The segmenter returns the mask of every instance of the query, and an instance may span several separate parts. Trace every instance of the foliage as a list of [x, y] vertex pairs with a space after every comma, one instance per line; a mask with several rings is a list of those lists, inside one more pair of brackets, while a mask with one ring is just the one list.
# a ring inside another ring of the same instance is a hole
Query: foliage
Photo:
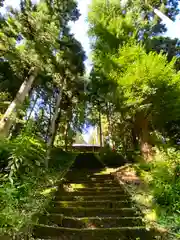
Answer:
[[113, 150], [108, 146], [107, 146], [103, 148], [100, 153], [100, 159], [106, 167], [118, 167], [123, 166], [126, 162], [125, 158], [115, 150]]
[[59, 170], [52, 169], [48, 171], [44, 170], [39, 171], [38, 175], [24, 177], [23, 181], [19, 182], [18, 180], [13, 186], [10, 182], [5, 182], [1, 184], [0, 191], [0, 199], [1, 203], [0, 212], [0, 235], [7, 233], [11, 235], [17, 234], [18, 232], [22, 231], [24, 227], [27, 228], [32, 222], [36, 221], [35, 216], [39, 213], [43, 211], [45, 207], [48, 203], [51, 198], [51, 195], [44, 195], [40, 193], [45, 190], [47, 186], [53, 186], [59, 180], [60, 174], [64, 166], [62, 166], [61, 171]]
[[52, 190], [54, 189], [54, 185], [60, 178], [63, 172], [75, 158], [73, 155], [62, 152], [58, 149], [53, 151], [51, 156], [52, 160], [49, 169], [45, 168], [43, 159], [44, 153], [43, 143], [34, 138], [24, 134], [19, 136], [14, 140], [1, 144], [0, 150], [6, 160], [7, 166], [4, 166], [4, 171], [6, 170], [7, 174], [2, 173], [1, 179], [0, 196], [1, 205], [0, 208], [0, 235], [6, 233], [13, 235], [23, 230], [24, 226], [26, 229], [31, 223], [36, 221], [36, 215], [42, 211], [43, 211], [46, 205], [51, 198], [51, 194], [47, 195], [41, 194], [52, 185]]
[[[126, 156], [129, 151], [141, 149], [143, 155], [148, 158], [151, 154], [151, 146], [154, 145], [150, 136], [153, 131], [160, 131], [162, 134], [171, 135], [175, 124], [179, 122], [180, 113], [179, 110], [179, 73], [177, 72], [179, 59], [174, 58], [179, 56], [179, 46], [176, 39], [172, 40], [159, 35], [165, 30], [164, 26], [160, 20], [152, 11], [150, 5], [155, 6], [173, 18], [178, 12], [177, 5], [177, 1], [173, 1], [171, 10], [165, 7], [169, 5], [169, 0], [162, 3], [158, 1], [148, 1], [148, 4], [137, 1], [127, 1], [126, 5], [119, 4], [119, 1], [108, 1], [108, 3], [100, 0], [94, 0], [90, 6], [89, 17], [89, 22], [90, 26], [89, 35], [91, 39], [93, 54], [93, 69], [92, 69], [89, 87], [90, 103], [96, 106], [98, 105], [104, 115], [107, 116], [108, 132], [108, 136], [117, 147], [121, 147]], [[96, 110], [91, 108], [90, 115], [97, 121], [98, 117]], [[167, 125], [170, 129], [168, 132]], [[96, 96], [94, 101], [93, 96]], [[175, 131], [179, 129], [176, 127]]]
[[[32, 216], [44, 207], [48, 199], [39, 193], [48, 185], [54, 184], [61, 175], [62, 171], [66, 169], [74, 156], [69, 155], [58, 149], [52, 151], [50, 160], [49, 169], [45, 169], [44, 160], [46, 156], [47, 148], [46, 144], [52, 135], [50, 128], [56, 107], [58, 108], [58, 114], [55, 129], [55, 135], [59, 135], [59, 128], [64, 126], [67, 130], [65, 135], [61, 130], [62, 140], [72, 144], [76, 129], [82, 129], [84, 118], [84, 77], [83, 79], [85, 54], [81, 45], [70, 32], [68, 25], [69, 21], [75, 21], [79, 19], [79, 14], [76, 1], [72, 0], [54, 1], [45, 0], [34, 3], [30, 0], [22, 0], [18, 9], [9, 8], [1, 18], [0, 45], [0, 116], [2, 117], [13, 99], [16, 105], [15, 112], [15, 120], [11, 121], [11, 116], [6, 120], [10, 120], [11, 127], [9, 137], [0, 141], [0, 168], [1, 194], [0, 199], [2, 203], [0, 211], [0, 224], [1, 232], [18, 232], [22, 227], [27, 226], [32, 220]], [[30, 87], [29, 92], [25, 93], [26, 98], [24, 102], [20, 102], [20, 96], [16, 94], [24, 82], [28, 85], [31, 74], [36, 70], [37, 76]], [[60, 105], [56, 106], [57, 98], [60, 93], [62, 97]], [[0, 1], [1, 6], [4, 1]]]
[[[58, 95], [61, 91], [63, 96], [61, 102], [61, 107], [65, 113], [69, 111], [68, 107], [75, 108], [75, 116], [77, 113], [77, 108], [74, 103], [79, 101], [83, 94], [77, 90], [83, 85], [84, 79], [80, 79], [84, 72], [84, 66], [85, 54], [80, 43], [74, 37], [67, 26], [69, 21], [77, 21], [79, 14], [75, 1], [68, 1], [64, 0], [60, 5], [58, 0], [51, 3], [51, 1], [41, 1], [35, 5], [32, 1], [21, 1], [20, 10], [15, 10], [10, 8], [4, 17], [4, 23], [1, 27], [1, 34], [0, 36], [2, 44], [0, 68], [2, 69], [2, 76], [0, 80], [1, 90], [9, 94], [7, 100], [12, 100], [16, 98], [16, 94], [24, 80], [28, 78], [33, 69], [36, 69], [38, 73], [37, 77], [34, 81], [29, 93], [29, 105], [26, 106], [27, 111], [29, 110], [28, 106], [32, 108], [31, 112], [35, 111], [37, 115], [37, 120], [39, 135], [47, 141], [51, 134], [49, 128], [55, 108]], [[37, 96], [35, 103], [31, 106], [33, 96]], [[58, 126], [58, 122], [56, 125], [56, 133]], [[60, 121], [61, 113], [57, 122]]]
[[76, 135], [75, 142], [73, 143], [78, 144], [86, 144], [86, 143], [81, 133], [77, 133]]
[[[179, 103], [179, 90], [180, 92], [179, 83], [179, 74], [175, 72], [174, 65], [174, 61], [168, 63], [165, 56], [160, 54], [152, 53], [146, 54], [141, 47], [133, 45], [135, 46], [125, 46], [120, 50], [118, 59], [114, 62], [120, 67], [119, 71], [115, 67], [115, 71], [111, 76], [118, 82], [121, 93], [123, 89], [124, 97], [128, 106], [132, 117], [134, 109], [135, 110], [135, 114], [143, 112], [146, 116], [151, 115], [151, 120], [156, 127], [157, 127], [159, 121], [162, 128], [164, 126], [161, 120], [163, 116], [164, 121], [174, 120], [179, 117], [178, 107]], [[171, 112], [171, 117], [167, 117], [167, 113], [167, 112]], [[166, 116], [168, 120], [165, 120]]]
[[153, 166], [151, 170], [152, 174], [152, 180], [150, 183], [153, 189], [154, 195], [154, 197], [157, 203], [164, 207], [169, 211], [177, 214], [179, 213], [180, 205], [179, 199], [180, 189], [180, 180], [179, 176], [180, 172], [180, 153], [174, 149], [170, 148], [165, 152], [161, 152], [160, 156], [158, 156], [154, 159]]
[[[37, 169], [42, 167], [44, 163], [45, 149], [43, 143], [39, 140], [29, 134], [27, 136], [27, 133], [23, 133], [13, 140], [8, 140], [4, 142], [1, 141], [1, 158], [4, 162], [9, 163], [3, 168], [8, 172], [6, 173], [8, 174], [4, 175], [4, 178], [8, 177], [10, 181], [14, 182], [13, 181], [13, 178], [22, 178], [24, 174], [25, 175], [28, 174], [28, 175], [32, 174], [33, 176], [34, 172], [39, 170]], [[5, 157], [6, 159], [3, 158]]]
[[[180, 55], [180, 43], [178, 39], [171, 39], [167, 37], [168, 38], [165, 38], [161, 36], [158, 36], [146, 42], [146, 48], [148, 52], [151, 51], [156, 51], [158, 53], [162, 53], [167, 55], [168, 62], [169, 60], [170, 62], [175, 55], [176, 57]], [[176, 68], [179, 69], [179, 63], [180, 59], [178, 58], [177, 57], [176, 64]]]
[[145, 181], [145, 183], [149, 185], [149, 194], [151, 194], [153, 198], [153, 204], [156, 210], [156, 214], [158, 218], [157, 220], [159, 224], [180, 235], [179, 228], [180, 221], [179, 214], [180, 204], [179, 200], [180, 188], [180, 180], [179, 176], [180, 172], [180, 152], [174, 148], [165, 148], [165, 149], [161, 147], [161, 149], [156, 151], [157, 152], [152, 162], [148, 163], [143, 163], [139, 164], [135, 167], [136, 171], [141, 178]]
[[[66, 169], [73, 160], [75, 156], [56, 150], [56, 154], [52, 151], [51, 156], [52, 160], [48, 170], [44, 165], [44, 161], [46, 150], [46, 146], [43, 138], [36, 133], [36, 126], [32, 120], [27, 123], [28, 124], [21, 128], [21, 133], [16, 136], [13, 134], [7, 139], [0, 141], [0, 180], [1, 184], [0, 189], [0, 200], [1, 204], [0, 209], [0, 235], [8, 234], [12, 236], [18, 234], [22, 231], [28, 232], [26, 228], [32, 223], [36, 221], [36, 215], [42, 211], [51, 197], [51, 194], [47, 195], [44, 195], [45, 190], [47, 190], [47, 186], [52, 186], [52, 191], [54, 186], [54, 185], [59, 179], [64, 170]], [[23, 125], [26, 121], [22, 121]]]
[[40, 188], [39, 181], [45, 182], [45, 176], [44, 159], [45, 151], [43, 143], [38, 139], [30, 133], [25, 132], [11, 140], [0, 141], [0, 155], [1, 163], [0, 167], [1, 171], [0, 179], [1, 185], [0, 190], [1, 194], [0, 195], [1, 204], [0, 213], [0, 233], [9, 232], [15, 232], [20, 230], [24, 225], [24, 223], [30, 222], [32, 215], [40, 209], [43, 205], [44, 200], [38, 197], [38, 189]]
[[[147, 46], [147, 50], [149, 50], [151, 45], [152, 46], [151, 50], [156, 50], [165, 43], [167, 43], [167, 39], [162, 37], [158, 40], [161, 42], [155, 41], [161, 33], [166, 31], [165, 27], [160, 18], [159, 18], [154, 14], [153, 9], [154, 7], [159, 9], [168, 16], [172, 19], [177, 15], [179, 11], [178, 6], [178, 1], [138, 1], [140, 0], [132, 1], [124, 1], [128, 4], [122, 4], [123, 1], [111, 0], [107, 2], [102, 0], [93, 0], [90, 9], [89, 14], [89, 18], [90, 29], [89, 34], [92, 38], [92, 42], [94, 61], [99, 66], [103, 66], [106, 61], [106, 55], [109, 53], [116, 53], [116, 50], [124, 43], [128, 42], [131, 37], [132, 37], [139, 41], [143, 41]], [[167, 53], [171, 53], [171, 48], [169, 45], [168, 49]], [[104, 67], [108, 67], [108, 61]], [[169, 38], [169, 43], [171, 42]]]
[[56, 170], [61, 169], [59, 170], [63, 169], [66, 169], [69, 165], [75, 158], [76, 157], [76, 153], [66, 152], [62, 149], [58, 148], [56, 148], [54, 147], [51, 151], [51, 160], [49, 165], [51, 169], [58, 169]]

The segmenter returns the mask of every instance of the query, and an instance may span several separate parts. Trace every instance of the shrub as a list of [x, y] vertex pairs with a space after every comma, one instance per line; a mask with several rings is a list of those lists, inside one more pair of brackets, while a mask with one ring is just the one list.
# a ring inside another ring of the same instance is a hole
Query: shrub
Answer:
[[104, 147], [100, 153], [100, 156], [101, 160], [104, 164], [105, 165], [108, 167], [118, 167], [124, 165], [126, 162], [125, 158], [121, 155], [115, 151], [114, 152], [111, 148], [107, 147], [105, 149]]
[[28, 226], [32, 221], [32, 217], [41, 212], [49, 201], [48, 195], [50, 198], [51, 196], [50, 192], [45, 196], [41, 193], [48, 188], [46, 186], [54, 186], [61, 174], [68, 166], [69, 162], [73, 160], [73, 155], [62, 152], [58, 149], [52, 152], [53, 161], [51, 161], [50, 168], [46, 169], [44, 164], [45, 154], [45, 146], [42, 141], [30, 134], [23, 133], [14, 139], [0, 142], [0, 167], [1, 171], [0, 180], [0, 231], [0, 237], [6, 233], [12, 237], [24, 227]]
[[9, 178], [10, 181], [13, 182], [14, 178], [23, 178], [23, 176], [37, 174], [37, 173], [44, 165], [45, 152], [45, 148], [42, 141], [41, 141], [33, 136], [25, 135], [27, 134], [23, 133], [16, 138], [12, 140], [1, 141], [0, 144], [1, 167], [1, 172], [6, 173], [3, 177]]
[[180, 197], [179, 199], [180, 193], [180, 152], [174, 148], [167, 147], [166, 149], [162, 148], [156, 150], [156, 154], [154, 157], [153, 161], [149, 162], [142, 162], [133, 166], [139, 176], [149, 185], [148, 191], [150, 196], [152, 196], [152, 205], [156, 210], [157, 222], [175, 233], [178, 237], [180, 233], [179, 229], [180, 223]]
[[0, 210], [0, 236], [7, 233], [11, 237], [17, 233], [23, 229], [21, 228], [28, 227], [32, 222], [33, 216], [38, 213], [41, 213], [44, 209], [46, 205], [49, 201], [51, 196], [49, 195], [44, 196], [40, 193], [46, 188], [46, 185], [50, 185], [56, 173], [56, 180], [59, 175], [59, 173], [47, 171], [43, 171], [37, 176], [27, 176], [21, 182], [16, 180], [13, 184], [7, 181], [2, 184], [0, 188], [0, 203], [1, 201]]
[[158, 154], [154, 162], [152, 172], [151, 170], [152, 178], [152, 179], [150, 183], [153, 190], [154, 196], [155, 199], [158, 204], [164, 207], [169, 211], [172, 211], [173, 213], [177, 213], [180, 208], [180, 203], [179, 199], [180, 193], [180, 152], [171, 148], [166, 151], [167, 152], [162, 152]]

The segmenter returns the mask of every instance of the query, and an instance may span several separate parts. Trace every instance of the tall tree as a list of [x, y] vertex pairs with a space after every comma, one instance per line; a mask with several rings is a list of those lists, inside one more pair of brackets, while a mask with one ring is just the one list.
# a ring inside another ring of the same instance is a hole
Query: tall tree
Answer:
[[[50, 134], [48, 144], [49, 147], [53, 145], [58, 127], [58, 121], [60, 120], [61, 110], [60, 112], [62, 98], [64, 94], [64, 98], [67, 102], [66, 104], [65, 101], [63, 106], [67, 108], [69, 106], [65, 106], [65, 104], [68, 105], [72, 105], [73, 96], [77, 94], [79, 86], [80, 86], [79, 82], [80, 78], [84, 73], [84, 66], [85, 54], [80, 43], [73, 38], [73, 36], [70, 36], [68, 40], [67, 45], [62, 54], [61, 55], [61, 60], [62, 58], [64, 64], [63, 69], [63, 73], [61, 74], [62, 80], [60, 81], [59, 90], [59, 96], [58, 94], [56, 105], [55, 112], [54, 116], [52, 120], [51, 127], [49, 134]], [[71, 96], [68, 96], [68, 92], [70, 92], [69, 95]]]
[[[153, 144], [150, 139], [150, 130], [154, 129], [161, 131], [167, 122], [180, 118], [180, 113], [179, 108], [180, 100], [179, 96], [180, 88], [179, 81], [180, 73], [176, 73], [175, 66], [174, 67], [175, 59], [168, 63], [167, 58], [161, 54], [151, 53], [147, 54], [141, 46], [135, 45], [131, 46], [127, 45], [120, 49], [119, 53], [119, 57], [114, 59], [116, 64], [121, 67], [115, 67], [111, 73], [118, 83], [121, 95], [123, 92], [124, 98], [124, 106], [128, 106], [125, 117], [130, 116], [130, 120], [134, 127], [134, 132], [140, 143], [142, 152], [151, 152], [149, 146]], [[117, 70], [119, 69], [121, 73]]]
[[4, 6], [3, 5], [4, 0], [0, 0], [0, 7]]
[[[56, 1], [52, 4], [47, 1], [41, 1], [39, 4], [35, 5], [30, 1], [21, 1], [21, 11], [16, 11], [12, 10], [10, 15], [8, 15], [7, 20], [3, 26], [2, 31], [1, 38], [4, 48], [3, 46], [2, 58], [10, 63], [13, 69], [18, 69], [20, 65], [22, 66], [21, 71], [14, 71], [21, 76], [22, 83], [23, 78], [22, 73], [26, 72], [25, 76], [27, 76], [27, 72], [34, 70], [32, 76], [28, 82], [26, 79], [21, 88], [21, 95], [23, 95], [21, 103], [19, 106], [23, 103], [23, 100], [32, 88], [35, 79], [35, 75], [52, 73], [56, 76], [55, 72], [61, 73], [62, 66], [61, 61], [57, 52], [61, 52], [63, 49], [63, 43], [67, 45], [67, 41], [62, 41], [63, 37], [67, 35], [66, 24], [67, 26], [68, 21], [77, 19], [79, 15], [74, 1], [64, 1], [60, 6], [59, 1]], [[18, 107], [16, 98], [13, 103], [9, 108], [6, 113], [8, 113], [1, 122], [1, 127], [0, 131], [2, 136], [7, 136], [11, 125], [11, 116]], [[23, 85], [28, 85], [27, 91], [22, 91]], [[16, 42], [21, 44], [17, 46]]]
[[[142, 41], [149, 46], [152, 39], [153, 43], [154, 49], [158, 48], [159, 43], [156, 41], [154, 41], [154, 37], [157, 39], [159, 35], [165, 32], [166, 30], [165, 26], [157, 15], [155, 15], [152, 7], [158, 8], [173, 20], [174, 20], [179, 11], [178, 6], [178, 1], [176, 0], [172, 2], [167, 0], [163, 1], [142, 1], [138, 0], [134, 1], [126, 1], [128, 3], [124, 5], [122, 4], [125, 1], [112, 0], [107, 1], [101, 0], [93, 0], [90, 8], [88, 20], [89, 19], [90, 30], [89, 33], [92, 38], [93, 36], [93, 54], [95, 58], [97, 53], [97, 58], [96, 62], [100, 59], [100, 55], [105, 68], [109, 65], [104, 64], [106, 55], [111, 52], [115, 54], [120, 45], [128, 41], [132, 37], [139, 41]], [[161, 44], [163, 41], [167, 42], [166, 38], [161, 38]]]
[[81, 133], [77, 133], [75, 138], [75, 142], [73, 143], [78, 144], [86, 144], [86, 143]]
[[[174, 65], [176, 61], [176, 69], [178, 69], [178, 59], [173, 59], [174, 56], [179, 56], [179, 48], [176, 40], [158, 36], [166, 31], [166, 29], [161, 20], [155, 15], [151, 6], [161, 9], [165, 14], [174, 19], [178, 12], [178, 1], [147, 1], [130, 1], [126, 1], [127, 5], [122, 5], [122, 1], [111, 0], [113, 1], [94, 0], [90, 8], [89, 15], [89, 21], [90, 29], [89, 34], [92, 40], [93, 60], [94, 65], [91, 74], [90, 94], [96, 93], [98, 99], [101, 99], [101, 112], [105, 112], [113, 128], [109, 128], [111, 138], [118, 144], [122, 143], [126, 149], [140, 145], [142, 150], [147, 146], [146, 151], [150, 150], [148, 141], [151, 129], [157, 129], [161, 131], [164, 125], [161, 121], [160, 112], [163, 116], [163, 110], [160, 108], [155, 110], [151, 108], [153, 103], [155, 108], [163, 104], [160, 95], [162, 94], [166, 103], [163, 108], [170, 112], [169, 105], [173, 110], [173, 116], [179, 120], [178, 106], [179, 102], [178, 94], [179, 88], [176, 72]], [[162, 54], [153, 56], [152, 51]], [[144, 45], [144, 49], [139, 45], [140, 41]], [[151, 68], [157, 64], [159, 71], [155, 68]], [[166, 118], [167, 123], [173, 119]], [[142, 84], [139, 89], [138, 81]], [[162, 79], [162, 85], [160, 84], [159, 79]], [[150, 66], [151, 60], [154, 65]], [[168, 68], [170, 73], [165, 72]], [[170, 61], [174, 60], [168, 64], [167, 60]], [[135, 68], [138, 72], [133, 72]], [[152, 80], [153, 85], [149, 84]], [[131, 80], [131, 84], [127, 83]], [[127, 46], [124, 44], [128, 42]]]

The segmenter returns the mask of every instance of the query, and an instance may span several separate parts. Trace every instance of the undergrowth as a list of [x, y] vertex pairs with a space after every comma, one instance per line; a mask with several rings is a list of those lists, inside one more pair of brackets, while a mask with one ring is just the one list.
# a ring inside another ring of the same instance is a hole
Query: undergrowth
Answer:
[[0, 216], [0, 236], [9, 235], [12, 240], [12, 236], [20, 234], [20, 232], [24, 231], [26, 232], [28, 227], [30, 226], [32, 222], [36, 222], [36, 216], [42, 212], [52, 197], [52, 193], [56, 188], [55, 184], [61, 177], [64, 171], [73, 160], [74, 156], [63, 152], [58, 149], [54, 149], [52, 152], [52, 156], [49, 169], [46, 169], [44, 164], [45, 154], [45, 147], [43, 142], [33, 136], [30, 136], [23, 133], [13, 140], [0, 141]]
[[180, 152], [173, 148], [169, 148], [165, 149], [161, 148], [162, 149], [156, 149], [156, 154], [152, 162], [146, 163], [140, 163], [133, 166], [135, 169], [138, 176], [142, 179], [145, 184], [146, 191], [145, 192], [143, 198], [147, 200], [149, 199], [149, 203], [152, 207], [154, 212], [153, 220], [154, 220], [161, 226], [167, 229], [171, 232], [175, 234], [178, 239], [180, 238]]
[[118, 167], [124, 165], [126, 163], [126, 159], [124, 158], [122, 154], [118, 153], [119, 152], [114, 149], [109, 148], [111, 147], [105, 146], [101, 151], [99, 156], [100, 160], [105, 166], [110, 167]]

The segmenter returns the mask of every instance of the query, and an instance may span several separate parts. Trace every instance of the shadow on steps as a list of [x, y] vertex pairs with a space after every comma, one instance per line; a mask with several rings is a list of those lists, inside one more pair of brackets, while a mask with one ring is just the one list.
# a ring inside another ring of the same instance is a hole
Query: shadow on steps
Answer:
[[77, 156], [75, 161], [73, 165], [72, 166], [73, 169], [90, 169], [88, 170], [97, 169], [102, 169], [104, 166], [103, 165], [96, 157], [93, 153], [82, 153]]

